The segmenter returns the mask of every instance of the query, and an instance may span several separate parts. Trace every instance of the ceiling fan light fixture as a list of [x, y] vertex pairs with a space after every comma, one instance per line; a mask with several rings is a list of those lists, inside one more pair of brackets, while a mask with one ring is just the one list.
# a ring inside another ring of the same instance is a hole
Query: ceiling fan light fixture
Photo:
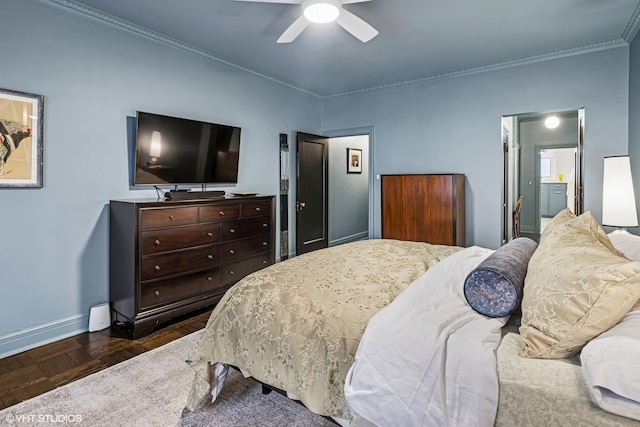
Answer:
[[337, 0], [307, 0], [302, 3], [302, 5], [304, 16], [310, 21], [316, 23], [328, 23], [337, 19], [340, 14], [341, 3]]

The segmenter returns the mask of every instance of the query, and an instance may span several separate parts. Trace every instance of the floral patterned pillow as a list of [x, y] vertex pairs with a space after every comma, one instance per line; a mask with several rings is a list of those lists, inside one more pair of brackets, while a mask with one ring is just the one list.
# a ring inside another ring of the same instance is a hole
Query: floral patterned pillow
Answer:
[[570, 209], [566, 208], [561, 211], [556, 215], [552, 219], [542, 233], [542, 237], [548, 234], [557, 227], [561, 224], [563, 224], [568, 221], [577, 218], [577, 217]]
[[530, 260], [524, 285], [522, 305], [522, 320], [520, 330], [524, 345], [520, 355], [533, 358], [564, 358], [574, 355], [591, 339], [612, 327], [621, 320], [640, 298], [640, 262], [629, 261], [617, 255], [605, 232], [589, 211], [577, 217], [554, 221], [547, 226], [537, 249]]
[[470, 306], [479, 313], [489, 317], [496, 318], [509, 315], [519, 308], [528, 263], [537, 246], [537, 242], [525, 237], [521, 237], [512, 240], [498, 249], [483, 261], [466, 276], [463, 289], [465, 298]]

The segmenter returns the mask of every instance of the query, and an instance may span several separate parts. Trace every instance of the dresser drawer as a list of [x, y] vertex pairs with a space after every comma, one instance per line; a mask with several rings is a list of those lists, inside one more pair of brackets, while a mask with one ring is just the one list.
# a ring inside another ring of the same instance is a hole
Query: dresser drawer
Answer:
[[229, 284], [234, 282], [253, 272], [257, 271], [271, 264], [271, 253], [265, 253], [255, 257], [226, 265], [221, 267], [221, 284]]
[[248, 257], [249, 256], [270, 250], [270, 234], [265, 234], [255, 238], [251, 238], [229, 242], [222, 245], [221, 257], [223, 262], [226, 262]]
[[[110, 200], [109, 221], [109, 287], [111, 308], [125, 325], [132, 338], [138, 339], [173, 318], [217, 303], [231, 285], [250, 273], [274, 262], [275, 216], [275, 196], [263, 195], [254, 197], [170, 200]], [[224, 283], [221, 277], [225, 270]]]
[[150, 254], [173, 250], [216, 243], [220, 238], [220, 224], [207, 224], [205, 225], [199, 225], [147, 231], [141, 232], [140, 248], [141, 254], [145, 255]]
[[244, 220], [240, 220], [221, 224], [222, 230], [222, 240], [225, 241], [247, 237], [258, 234], [266, 233], [270, 231], [270, 222], [269, 217], [258, 217]]
[[566, 191], [566, 184], [562, 183], [560, 184], [549, 184], [549, 189], [552, 191]]
[[216, 245], [207, 246], [190, 249], [163, 253], [155, 255], [150, 255], [142, 257], [141, 266], [141, 280], [144, 281], [189, 271], [210, 267], [217, 267], [220, 263], [220, 247]]
[[270, 209], [271, 205], [268, 201], [261, 202], [243, 203], [241, 209], [242, 217], [252, 217], [268, 215], [270, 214]]
[[208, 271], [193, 274], [173, 279], [165, 280], [152, 283], [146, 283], [141, 286], [141, 294], [140, 303], [143, 310], [156, 306], [185, 299], [205, 293], [210, 293], [221, 287], [220, 278], [220, 269], [216, 268]]
[[239, 205], [235, 204], [229, 205], [220, 205], [208, 206], [200, 207], [200, 222], [204, 223], [207, 222], [218, 222], [224, 220], [235, 219], [239, 218], [239, 214], [240, 210]]
[[154, 228], [171, 227], [181, 225], [196, 224], [198, 221], [198, 208], [194, 206], [195, 207], [171, 208], [149, 209], [145, 209], [141, 211], [140, 227], [144, 230]]

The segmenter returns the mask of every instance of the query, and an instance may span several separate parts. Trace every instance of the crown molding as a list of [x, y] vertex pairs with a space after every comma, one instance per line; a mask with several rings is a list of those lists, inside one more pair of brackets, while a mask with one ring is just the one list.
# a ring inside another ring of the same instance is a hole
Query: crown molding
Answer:
[[462, 70], [410, 80], [351, 91], [325, 96], [322, 98], [330, 98], [354, 94], [417, 83], [431, 81], [447, 79], [492, 71], [528, 64], [587, 53], [615, 48], [629, 45], [624, 39], [618, 39], [605, 42], [587, 45], [579, 47], [555, 51], [543, 54], [519, 58], [512, 60], [495, 63], [469, 69]]
[[635, 9], [633, 14], [626, 28], [622, 35], [622, 39], [630, 45], [637, 33], [640, 28], [640, 1]]
[[70, 0], [36, 0], [50, 5], [61, 7], [127, 31], [167, 45], [225, 65], [230, 67], [262, 78], [312, 96], [321, 98], [322, 96], [273, 77], [263, 74], [240, 65], [214, 55], [206, 51], [159, 33], [150, 30], [125, 20], [113, 16]]
[[621, 38], [614, 40], [567, 49], [495, 63], [473, 68], [383, 85], [328, 95], [322, 95], [309, 91], [273, 77], [245, 67], [214, 55], [204, 50], [132, 23], [70, 0], [37, 0], [37, 1], [69, 10], [138, 35], [225, 65], [230, 67], [265, 79], [308, 95], [323, 99], [338, 97], [423, 82], [453, 78], [534, 63], [564, 57], [620, 47], [629, 45], [640, 28], [640, 2], [636, 8]]

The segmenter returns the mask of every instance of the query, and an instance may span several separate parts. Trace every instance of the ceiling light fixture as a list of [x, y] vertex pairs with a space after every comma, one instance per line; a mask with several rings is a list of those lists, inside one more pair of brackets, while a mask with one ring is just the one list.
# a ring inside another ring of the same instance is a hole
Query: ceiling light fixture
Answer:
[[325, 23], [334, 21], [346, 31], [364, 43], [369, 41], [378, 35], [378, 31], [373, 27], [361, 18], [343, 8], [343, 4], [362, 3], [368, 2], [372, 0], [234, 0], [236, 1], [266, 3], [297, 4], [301, 6], [302, 13], [282, 34], [277, 40], [277, 43], [291, 43], [312, 23]]
[[549, 116], [544, 122], [546, 127], [550, 129], [554, 129], [558, 127], [560, 122], [559, 118], [555, 116]]
[[339, 0], [305, 0], [302, 5], [304, 16], [310, 21], [316, 23], [328, 23], [337, 19], [340, 14], [341, 4]]

